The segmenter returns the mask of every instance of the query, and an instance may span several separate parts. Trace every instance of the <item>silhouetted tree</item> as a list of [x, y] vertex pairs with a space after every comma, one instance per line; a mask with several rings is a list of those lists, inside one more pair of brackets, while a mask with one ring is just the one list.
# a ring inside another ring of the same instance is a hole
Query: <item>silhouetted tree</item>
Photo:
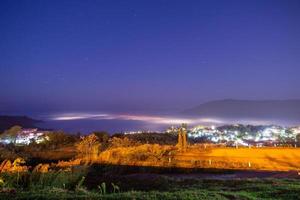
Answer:
[[19, 132], [20, 133], [22, 131], [22, 127], [17, 125], [14, 126], [7, 130], [2, 134], [6, 137], [7, 137], [11, 138], [13, 142], [13, 144], [16, 144], [16, 140]]
[[47, 140], [45, 140], [44, 145], [47, 148], [55, 149], [56, 148], [64, 146], [73, 144], [78, 141], [78, 138], [76, 136], [64, 133], [63, 131], [57, 131], [53, 132], [48, 132], [46, 135]]

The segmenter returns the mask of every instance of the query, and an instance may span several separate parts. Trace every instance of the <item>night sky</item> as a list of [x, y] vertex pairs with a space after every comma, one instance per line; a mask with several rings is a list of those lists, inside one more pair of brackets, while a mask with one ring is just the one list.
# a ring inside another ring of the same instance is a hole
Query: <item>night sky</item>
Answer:
[[285, 0], [213, 1], [185, 1], [163, 0], [159, 1], [125, 0], [116, 1], [86, 0], [53, 1], [39, 0], [34, 1], [0, 0], [0, 112], [27, 112], [73, 110], [148, 111], [181, 110], [211, 100], [230, 98], [241, 99], [291, 99], [300, 98], [300, 1]]

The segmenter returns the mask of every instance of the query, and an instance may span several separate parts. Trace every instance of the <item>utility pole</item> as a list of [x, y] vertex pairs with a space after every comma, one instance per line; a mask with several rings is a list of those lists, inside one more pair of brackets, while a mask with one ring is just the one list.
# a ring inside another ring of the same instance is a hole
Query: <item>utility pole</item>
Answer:
[[177, 145], [180, 151], [182, 152], [186, 152], [187, 148], [187, 124], [182, 124], [180, 128], [178, 130], [178, 141]]

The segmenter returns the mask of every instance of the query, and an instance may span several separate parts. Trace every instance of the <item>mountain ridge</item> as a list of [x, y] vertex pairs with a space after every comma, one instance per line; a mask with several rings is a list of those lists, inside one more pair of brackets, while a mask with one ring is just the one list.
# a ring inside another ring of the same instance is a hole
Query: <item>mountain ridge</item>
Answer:
[[242, 118], [258, 118], [281, 119], [300, 119], [300, 99], [274, 100], [250, 100], [228, 99], [218, 100], [210, 101], [188, 109], [182, 111], [181, 113], [187, 115], [203, 117]]
[[0, 115], [0, 131], [3, 131], [8, 129], [13, 126], [18, 125], [24, 128], [37, 128], [35, 125], [35, 124], [43, 122], [40, 120], [32, 119], [32, 118], [25, 116], [18, 116]]

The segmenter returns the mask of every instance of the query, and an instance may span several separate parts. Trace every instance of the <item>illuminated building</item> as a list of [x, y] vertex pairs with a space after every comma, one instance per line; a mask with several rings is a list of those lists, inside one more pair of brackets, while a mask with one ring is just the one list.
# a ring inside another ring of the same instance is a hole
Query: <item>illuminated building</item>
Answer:
[[[34, 141], [34, 142], [39, 143], [43, 142], [46, 139], [44, 131], [39, 131], [38, 129], [34, 128], [30, 129], [23, 129], [18, 133], [15, 139], [15, 143], [19, 145], [27, 145]], [[4, 137], [0, 139], [0, 143], [8, 144], [14, 142], [14, 140], [12, 137], [8, 136], [4, 136]]]

